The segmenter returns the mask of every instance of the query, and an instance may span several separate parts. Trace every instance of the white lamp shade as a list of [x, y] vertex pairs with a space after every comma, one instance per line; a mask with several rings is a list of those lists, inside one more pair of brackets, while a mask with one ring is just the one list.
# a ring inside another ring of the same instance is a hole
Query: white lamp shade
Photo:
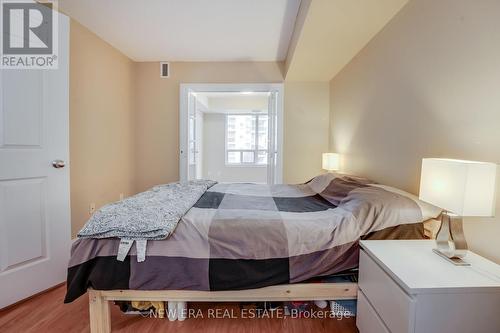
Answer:
[[462, 216], [494, 216], [496, 176], [497, 172], [497, 165], [493, 163], [480, 162], [446, 159], [426, 158], [422, 160], [422, 167], [420, 189], [420, 199], [453, 213]]
[[340, 155], [336, 153], [323, 153], [322, 156], [322, 168], [326, 170], [333, 171], [339, 170], [340, 168]]

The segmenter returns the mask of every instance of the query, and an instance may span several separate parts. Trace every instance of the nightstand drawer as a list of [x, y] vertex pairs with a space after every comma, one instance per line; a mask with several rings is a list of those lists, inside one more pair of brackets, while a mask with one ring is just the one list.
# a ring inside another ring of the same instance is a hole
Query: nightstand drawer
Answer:
[[361, 290], [358, 290], [357, 311], [356, 324], [360, 333], [390, 333], [384, 325], [382, 321], [377, 314], [373, 308], [369, 303]]
[[404, 333], [413, 332], [414, 310], [414, 300], [401, 289], [381, 267], [374, 261], [362, 250], [360, 253], [359, 276], [359, 287], [368, 300], [387, 327], [393, 333]]

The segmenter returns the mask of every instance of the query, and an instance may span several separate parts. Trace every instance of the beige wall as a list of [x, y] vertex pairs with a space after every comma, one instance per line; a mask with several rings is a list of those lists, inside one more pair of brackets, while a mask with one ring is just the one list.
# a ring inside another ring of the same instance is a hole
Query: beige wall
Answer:
[[71, 197], [72, 232], [74, 236], [89, 217], [89, 203], [94, 202], [98, 208], [106, 203], [118, 200], [121, 192], [126, 196], [133, 193], [135, 156], [134, 155], [134, 112], [132, 100], [134, 95], [133, 76], [133, 62], [75, 21], [71, 21], [70, 50], [70, 131]]
[[[412, 0], [394, 19], [340, 74], [331, 81], [331, 149], [344, 154], [344, 170], [373, 178], [377, 181], [418, 193], [421, 157], [445, 157], [500, 162], [500, 100], [498, 96], [500, 84], [500, 21], [498, 17], [500, 2], [483, 0], [478, 1], [462, 0]], [[473, 250], [500, 263], [500, 204], [497, 204], [497, 218], [466, 219], [466, 235]]]
[[329, 144], [328, 140], [329, 126], [329, 86], [328, 82], [285, 82], [284, 116], [284, 148], [283, 146], [284, 164], [283, 177], [285, 183], [300, 183], [306, 181], [319, 174], [325, 171], [321, 169], [321, 153], [328, 152]]
[[302, 0], [296, 23], [296, 30], [293, 35], [286, 61], [286, 80], [291, 81], [328, 81], [340, 71], [396, 14], [409, 0], [313, 0]]
[[179, 180], [179, 83], [274, 83], [283, 81], [282, 72], [282, 64], [274, 62], [262, 62], [258, 63], [242, 62], [193, 63], [185, 62], [171, 62], [171, 77], [163, 80], [159, 76], [159, 64], [155, 62], [135, 63], [135, 78], [136, 82], [135, 101], [136, 115], [135, 119], [137, 139], [135, 148], [137, 160], [136, 171], [136, 191], [142, 191], [154, 185]]
[[[74, 235], [88, 218], [89, 204], [95, 202], [97, 208], [107, 203], [118, 200], [121, 192], [126, 196], [145, 190], [153, 185], [179, 180], [179, 83], [270, 83], [283, 82], [282, 63], [270, 62], [253, 63], [249, 62], [205, 63], [171, 62], [171, 78], [160, 79], [158, 62], [134, 63], [81, 25], [71, 21], [70, 113], [72, 230]], [[329, 113], [329, 87], [327, 82], [315, 83], [287, 82], [285, 86], [284, 127], [284, 181], [290, 183], [304, 182], [321, 172], [321, 153], [328, 151]]]

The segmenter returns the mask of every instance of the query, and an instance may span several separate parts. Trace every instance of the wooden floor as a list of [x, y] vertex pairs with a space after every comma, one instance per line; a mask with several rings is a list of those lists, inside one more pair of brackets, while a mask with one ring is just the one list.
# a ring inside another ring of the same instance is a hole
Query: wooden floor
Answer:
[[[168, 319], [144, 318], [137, 316], [127, 316], [122, 314], [116, 306], [111, 306], [112, 326], [113, 332], [156, 332], [160, 331], [180, 333], [187, 332], [295, 332], [305, 333], [307, 332], [352, 333], [358, 332], [355, 326], [355, 319], [351, 318], [339, 320], [335, 319], [275, 318], [247, 319], [237, 319], [227, 318], [223, 319], [207, 318], [207, 307], [215, 308], [232, 309], [235, 313], [239, 313], [239, 307], [234, 304], [194, 303], [189, 305], [190, 308], [201, 309], [205, 315], [204, 318], [188, 319], [182, 322], [169, 322]], [[38, 332], [89, 332], [89, 321], [88, 299], [87, 295], [81, 297], [77, 300], [70, 304], [63, 304], [65, 287], [61, 286], [0, 312], [0, 332]]]

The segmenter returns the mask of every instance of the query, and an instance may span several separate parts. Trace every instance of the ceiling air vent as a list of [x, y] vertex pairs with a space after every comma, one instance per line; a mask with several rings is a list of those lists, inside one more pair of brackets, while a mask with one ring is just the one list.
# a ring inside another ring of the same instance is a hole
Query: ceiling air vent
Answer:
[[160, 62], [160, 77], [163, 78], [169, 78], [170, 71], [169, 64], [168, 62]]

